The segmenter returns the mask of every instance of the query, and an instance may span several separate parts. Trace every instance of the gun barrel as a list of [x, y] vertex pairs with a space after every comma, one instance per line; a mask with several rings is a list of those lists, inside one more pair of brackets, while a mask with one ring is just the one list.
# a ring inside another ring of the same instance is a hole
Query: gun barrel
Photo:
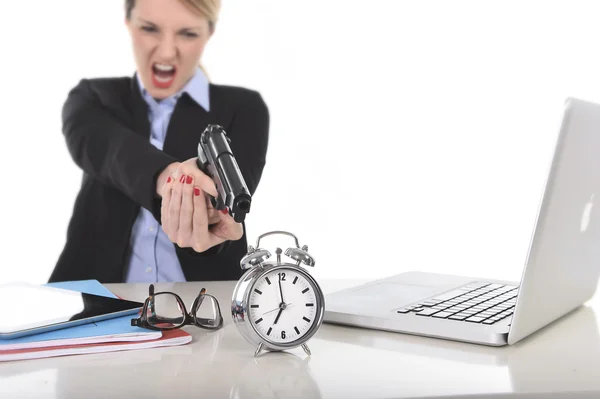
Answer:
[[223, 186], [227, 188], [225, 190], [229, 195], [226, 199], [226, 203], [229, 208], [234, 210], [234, 213], [242, 212], [247, 213], [250, 209], [251, 197], [236, 161], [232, 154], [222, 153], [217, 160], [219, 167], [223, 174], [222, 176]]
[[239, 223], [243, 222], [247, 213], [249, 213], [251, 205], [251, 196], [233, 153], [229, 145], [230, 140], [221, 126], [217, 125], [209, 125], [202, 134], [198, 148], [198, 164], [201, 169], [212, 178], [215, 183], [219, 196], [213, 203], [216, 209], [228, 209], [235, 221]]

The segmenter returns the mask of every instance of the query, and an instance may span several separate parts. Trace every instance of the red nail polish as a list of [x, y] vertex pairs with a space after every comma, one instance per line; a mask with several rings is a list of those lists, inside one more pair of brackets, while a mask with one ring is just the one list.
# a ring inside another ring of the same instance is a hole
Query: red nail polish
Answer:
[[200, 189], [198, 188], [194, 188], [194, 195], [196, 196], [200, 196]]
[[191, 184], [193, 179], [191, 176], [187, 176], [186, 181], [187, 184]]
[[186, 176], [184, 175], [182, 175], [179, 180], [180, 183], [184, 183]]
[[227, 208], [223, 209], [220, 211], [224, 214], [227, 214], [228, 212]]
[[172, 180], [173, 179], [169, 176], [167, 180], [167, 183], [170, 183]]

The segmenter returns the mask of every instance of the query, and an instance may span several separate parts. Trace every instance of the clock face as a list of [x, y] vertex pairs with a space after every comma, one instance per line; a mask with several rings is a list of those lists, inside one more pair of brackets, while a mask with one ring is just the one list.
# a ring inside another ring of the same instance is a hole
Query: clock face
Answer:
[[304, 275], [292, 269], [275, 269], [266, 274], [256, 281], [249, 296], [248, 305], [249, 323], [250, 321], [264, 340], [279, 344], [286, 344], [297, 340], [305, 335], [316, 321], [318, 314], [317, 294], [313, 285]]

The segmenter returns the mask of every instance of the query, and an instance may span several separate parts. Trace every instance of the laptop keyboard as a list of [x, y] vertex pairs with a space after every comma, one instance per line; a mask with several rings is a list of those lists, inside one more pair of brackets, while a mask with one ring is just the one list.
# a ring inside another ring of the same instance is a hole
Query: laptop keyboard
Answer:
[[512, 285], [494, 284], [483, 282], [473, 282], [459, 288], [402, 308], [396, 311], [403, 314], [414, 314], [418, 316], [485, 324], [490, 325], [513, 315], [519, 286]]

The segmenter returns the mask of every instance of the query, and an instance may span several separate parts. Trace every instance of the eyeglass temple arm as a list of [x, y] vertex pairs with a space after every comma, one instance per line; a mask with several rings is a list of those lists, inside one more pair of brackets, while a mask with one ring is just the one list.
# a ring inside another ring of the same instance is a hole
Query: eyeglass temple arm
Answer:
[[[145, 301], [141, 311], [138, 317], [136, 318], [132, 318], [130, 322], [131, 322], [131, 326], [135, 326], [142, 327], [144, 326], [143, 319], [144, 321], [144, 316], [147, 312], [148, 304], [151, 298], [151, 294]], [[153, 291], [153, 287], [151, 284], [151, 291]]]
[[154, 301], [151, 300], [155, 293], [155, 288], [153, 284], [149, 284], [149, 293], [147, 299], [146, 299], [141, 313], [139, 317], [131, 320], [131, 326], [135, 326], [142, 327], [144, 326], [143, 320], [145, 314], [147, 319], [146, 313], [148, 308], [148, 304], [150, 303], [151, 318], [156, 316]]

